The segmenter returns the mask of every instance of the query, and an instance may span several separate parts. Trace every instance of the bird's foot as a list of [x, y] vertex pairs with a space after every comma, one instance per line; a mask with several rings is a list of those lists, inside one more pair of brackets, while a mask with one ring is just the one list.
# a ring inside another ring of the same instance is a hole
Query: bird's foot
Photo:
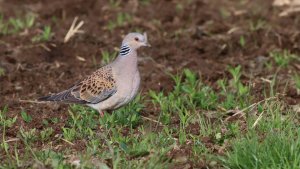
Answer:
[[104, 117], [104, 112], [102, 111], [98, 112], [100, 113], [100, 117]]

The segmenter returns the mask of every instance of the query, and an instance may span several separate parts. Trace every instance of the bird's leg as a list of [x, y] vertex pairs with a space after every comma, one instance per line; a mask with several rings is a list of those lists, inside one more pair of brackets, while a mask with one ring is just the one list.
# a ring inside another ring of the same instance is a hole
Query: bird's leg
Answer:
[[100, 111], [99, 109], [100, 117], [104, 117], [104, 113], [101, 109]]

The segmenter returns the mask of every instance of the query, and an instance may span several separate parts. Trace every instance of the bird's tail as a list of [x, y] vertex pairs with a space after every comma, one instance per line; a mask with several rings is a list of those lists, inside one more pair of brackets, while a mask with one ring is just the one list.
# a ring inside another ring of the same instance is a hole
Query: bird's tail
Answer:
[[39, 101], [55, 101], [54, 98], [51, 97], [51, 95], [47, 95], [49, 96], [44, 96], [37, 99]]
[[73, 103], [77, 103], [82, 104], [86, 102], [86, 101], [78, 99], [79, 98], [74, 97], [74, 94], [73, 96], [70, 90], [65, 90], [65, 91], [55, 94], [51, 95], [38, 98], [38, 101], [51, 101], [60, 102]]

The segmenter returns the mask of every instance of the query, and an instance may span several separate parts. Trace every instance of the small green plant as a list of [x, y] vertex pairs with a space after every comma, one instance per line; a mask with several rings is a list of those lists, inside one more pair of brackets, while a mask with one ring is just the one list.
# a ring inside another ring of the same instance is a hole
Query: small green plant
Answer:
[[47, 119], [43, 119], [42, 122], [42, 123], [44, 126], [48, 126], [49, 125], [49, 121]]
[[3, 140], [0, 144], [0, 149], [2, 149], [6, 152], [8, 152], [9, 146], [9, 144], [4, 141]]
[[51, 27], [49, 26], [45, 26], [43, 30], [40, 35], [38, 35], [32, 38], [33, 43], [34, 42], [47, 41], [48, 41], [50, 40], [53, 34], [51, 31]]
[[226, 109], [227, 110], [232, 109], [237, 107], [237, 100], [236, 95], [230, 92], [225, 95], [225, 99], [222, 103], [222, 105], [221, 103], [222, 107]]
[[[0, 69], [0, 77], [5, 75], [5, 71], [1, 66]], [[1, 29], [1, 28], [0, 27], [0, 29]]]
[[55, 124], [59, 122], [59, 119], [56, 117], [54, 117], [50, 119], [51, 122]]
[[219, 79], [217, 82], [218, 85], [221, 90], [221, 92], [226, 93], [227, 93], [227, 80], [225, 79]]
[[[7, 111], [7, 106], [5, 106], [3, 110], [0, 110], [0, 124], [2, 133], [1, 137], [2, 135], [0, 146], [1, 150], [2, 149], [8, 154], [9, 154], [8, 152], [9, 148], [9, 144], [6, 142], [6, 138], [4, 137], [6, 137], [5, 132], [6, 134], [6, 126], [8, 126], [12, 123], [11, 122], [6, 120], [5, 117], [6, 117], [5, 114]], [[1, 164], [0, 166], [1, 168]]]
[[9, 19], [10, 26], [11, 24], [13, 28], [13, 33], [19, 32], [19, 31], [25, 27], [24, 23], [19, 19], [18, 19], [13, 18]]
[[257, 19], [259, 20], [252, 21], [249, 23], [250, 29], [250, 31], [254, 32], [264, 28], [264, 26], [265, 28], [267, 24], [265, 23], [267, 22], [261, 19]]
[[141, 4], [145, 5], [149, 5], [151, 0], [138, 0], [142, 3]]
[[117, 21], [116, 19], [117, 23], [118, 26], [122, 26], [126, 23], [124, 22], [127, 22], [131, 20], [131, 16], [129, 14], [125, 13], [118, 13], [117, 17]]
[[77, 135], [77, 130], [76, 132], [75, 128], [67, 128], [63, 127], [62, 129], [63, 131], [63, 135], [64, 139], [69, 140], [67, 141], [71, 141], [75, 140], [75, 139]]
[[159, 120], [164, 124], [168, 124], [170, 122], [171, 116], [171, 112], [167, 109], [169, 109], [169, 107], [167, 103], [167, 99], [164, 95], [163, 92], [156, 93], [156, 92], [150, 90], [149, 92], [149, 96], [152, 98], [151, 100], [153, 104], [159, 106], [160, 108], [161, 114], [160, 112]]
[[229, 68], [228, 72], [229, 71], [233, 78], [233, 80], [231, 84], [237, 92], [239, 96], [242, 96], [248, 94], [250, 89], [246, 86], [241, 83], [240, 79], [242, 74], [241, 73], [241, 67], [240, 65], [234, 68], [235, 67], [229, 67]]
[[293, 54], [288, 50], [284, 50], [282, 51], [276, 51], [270, 52], [270, 55], [274, 60], [277, 66], [278, 65], [280, 67], [287, 67], [292, 60], [292, 59], [297, 58], [297, 56]]
[[21, 116], [23, 120], [27, 123], [31, 122], [32, 121], [32, 117], [24, 111], [21, 111]]
[[269, 92], [269, 96], [275, 96], [276, 94], [276, 87], [275, 89], [276, 85], [276, 82], [277, 74], [274, 74], [269, 84], [270, 91]]
[[28, 28], [32, 28], [30, 27], [34, 26], [35, 20], [35, 16], [32, 14], [28, 14], [27, 16], [26, 14], [25, 21], [25, 27]]
[[295, 80], [295, 85], [298, 90], [300, 90], [300, 75], [296, 74], [293, 76], [294, 82]]
[[48, 140], [53, 133], [55, 131], [50, 127], [51, 128], [47, 128], [43, 130], [40, 132], [41, 140], [44, 141]]
[[0, 126], [4, 127], [4, 126], [9, 128], [13, 126], [13, 125], [16, 121], [17, 120], [17, 116], [16, 116], [12, 118], [8, 118], [6, 115], [6, 114], [8, 110], [7, 106], [6, 106], [2, 109], [4, 110], [0, 110]]
[[233, 81], [234, 85], [238, 84], [240, 82], [241, 72], [241, 66], [239, 65], [236, 67], [229, 67], [228, 71], [229, 71], [233, 78]]
[[124, 26], [126, 23], [131, 21], [131, 15], [127, 13], [123, 13], [121, 12], [117, 14], [117, 17], [115, 21], [109, 21], [108, 26], [107, 25], [108, 30], [112, 31], [114, 28]]
[[239, 43], [242, 48], [245, 48], [246, 42], [245, 37], [244, 36], [240, 36]]
[[184, 7], [183, 4], [179, 3], [177, 3], [175, 8], [177, 12], [181, 12], [182, 11]]
[[188, 125], [190, 121], [193, 116], [191, 116], [190, 112], [186, 109], [179, 109], [178, 112], [180, 121], [179, 138], [179, 143], [182, 144], [186, 144], [187, 137], [186, 128]]
[[114, 52], [111, 54], [107, 51], [101, 51], [102, 59], [102, 64], [107, 64], [113, 60], [117, 53], [118, 52]]
[[206, 110], [215, 108], [216, 104], [218, 100], [218, 97], [214, 91], [210, 87], [206, 86], [198, 79], [196, 74], [188, 69], [185, 69], [181, 75], [171, 75], [171, 76], [175, 83], [174, 90], [165, 96], [163, 92], [155, 93], [157, 92], [150, 91], [149, 94], [152, 99], [152, 103], [160, 107], [160, 113], [159, 120], [164, 124], [168, 124], [173, 113], [182, 117], [185, 116], [180, 115], [181, 111], [185, 110], [187, 109], [191, 111], [190, 115], [194, 114], [197, 108], [205, 109]]
[[229, 12], [228, 9], [221, 7], [219, 10], [219, 12], [222, 18], [226, 19], [227, 18], [231, 16], [230, 10]]
[[8, 22], [7, 24], [4, 20], [4, 17], [1, 13], [0, 15], [0, 33], [5, 34], [9, 33], [8, 32]]
[[237, 122], [235, 123], [231, 123], [227, 124], [225, 132], [222, 132], [222, 130], [220, 127], [218, 132], [218, 130], [215, 131], [217, 131], [214, 136], [216, 138], [214, 138], [217, 144], [222, 145], [228, 141], [229, 140], [238, 136], [240, 132], [239, 124]]
[[35, 20], [35, 16], [32, 14], [26, 14], [24, 18], [20, 17], [21, 18], [12, 18], [12, 17], [7, 20], [9, 21], [5, 21], [3, 15], [0, 15], [0, 30], [2, 34], [12, 34], [17, 33], [26, 29], [28, 29], [34, 26]]
[[141, 119], [140, 112], [143, 108], [144, 107], [143, 104], [140, 103], [142, 99], [141, 95], [139, 93], [133, 101], [126, 106], [122, 108], [117, 110], [112, 114], [105, 113], [104, 117], [101, 117], [99, 120], [100, 124], [104, 126], [111, 127], [115, 126], [116, 125], [122, 125], [126, 126], [135, 127], [139, 124]]
[[25, 131], [25, 130], [22, 126], [20, 129], [21, 138], [23, 138], [26, 143], [28, 143], [36, 141], [38, 137], [37, 136], [37, 132], [35, 128], [33, 129], [29, 129], [31, 130]]
[[109, 3], [112, 8], [118, 8], [120, 6], [121, 2], [121, 0], [109, 0]]
[[70, 117], [67, 124], [70, 129], [66, 129], [66, 133], [67, 132], [71, 133], [69, 134], [71, 138], [75, 136], [73, 136], [73, 131], [76, 131], [76, 138], [82, 138], [89, 137], [94, 135], [94, 131], [97, 127], [98, 125], [98, 121], [99, 113], [96, 111], [89, 108], [78, 105], [72, 105], [70, 110], [69, 111]]
[[42, 166], [49, 166], [51, 168], [63, 169], [64, 168], [68, 169], [72, 168], [72, 165], [66, 162], [64, 155], [60, 152], [56, 152], [52, 150], [47, 149], [45, 150], [39, 151], [36, 156], [38, 159], [36, 160], [39, 160], [39, 164]]
[[102, 64], [106, 64], [110, 62], [110, 55], [108, 51], [101, 51], [102, 59]]
[[205, 117], [205, 115], [201, 114], [197, 114], [195, 118], [198, 123], [198, 124], [200, 128], [200, 135], [203, 136], [209, 136], [213, 134], [214, 130], [216, 130], [220, 127], [219, 126], [214, 124], [214, 126], [212, 123], [210, 119], [210, 118]]
[[182, 77], [173, 77], [174, 80], [176, 85], [174, 91], [176, 95], [184, 94], [183, 95], [183, 101], [188, 103], [183, 103], [189, 105], [189, 109], [190, 107], [194, 111], [197, 107], [206, 110], [215, 108], [216, 103], [218, 99], [218, 97], [214, 91], [210, 87], [205, 85], [198, 79], [196, 74], [188, 69], [183, 70], [183, 77], [184, 75], [185, 79], [183, 82], [179, 82]]
[[250, 89], [250, 87], [243, 84], [240, 79], [242, 74], [241, 71], [241, 67], [240, 65], [236, 67], [229, 67], [228, 70], [232, 77], [232, 79], [228, 81], [227, 79], [221, 79], [216, 82], [221, 90], [219, 94], [223, 101], [222, 102], [221, 107], [225, 108], [226, 110], [238, 107], [245, 107], [250, 101], [251, 96], [249, 95]]
[[230, 123], [226, 126], [228, 131], [226, 134], [226, 138], [238, 136], [240, 133], [240, 128], [238, 122], [234, 123]]

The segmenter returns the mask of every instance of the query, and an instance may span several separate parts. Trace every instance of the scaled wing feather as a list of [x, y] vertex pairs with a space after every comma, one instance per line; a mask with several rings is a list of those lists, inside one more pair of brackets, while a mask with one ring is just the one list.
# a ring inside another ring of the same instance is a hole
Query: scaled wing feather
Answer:
[[112, 68], [110, 66], [106, 66], [99, 69], [91, 75], [78, 84], [72, 91], [72, 94], [76, 97], [87, 102], [88, 103], [95, 104], [105, 100], [111, 96], [117, 91], [116, 88], [116, 82], [114, 79], [112, 72]]
[[116, 82], [113, 76], [112, 69], [110, 66], [106, 66], [99, 69], [91, 75], [86, 78], [69, 89], [53, 95], [40, 98], [38, 99], [41, 101], [63, 101], [71, 103], [92, 104], [96, 104], [105, 100], [112, 96], [117, 90], [116, 86]]

